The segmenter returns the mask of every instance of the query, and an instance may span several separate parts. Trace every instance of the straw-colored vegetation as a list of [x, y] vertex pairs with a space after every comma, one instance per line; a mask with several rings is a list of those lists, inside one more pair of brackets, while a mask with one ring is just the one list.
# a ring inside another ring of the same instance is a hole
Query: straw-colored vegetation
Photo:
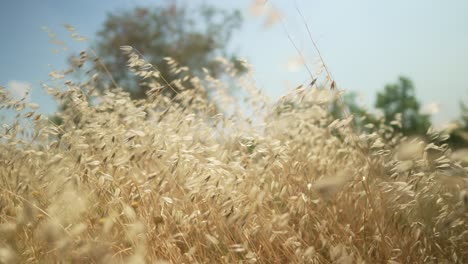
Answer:
[[[171, 59], [166, 62], [196, 89], [186, 90], [179, 86], [173, 99], [164, 91], [178, 85], [176, 81], [168, 85], [153, 67], [147, 64], [129, 47], [122, 47], [129, 57], [129, 67], [153, 86], [145, 100], [131, 101], [127, 93], [117, 90], [102, 92], [94, 90], [93, 79], [80, 84], [64, 80], [58, 71], [50, 75], [57, 80], [44, 88], [59, 101], [68, 103], [61, 115], [61, 124], [57, 125], [34, 110], [35, 104], [12, 99], [5, 89], [0, 90], [2, 108], [14, 109], [19, 115], [17, 119], [3, 126], [0, 136], [0, 263], [332, 263], [464, 263], [468, 262], [467, 169], [451, 159], [451, 150], [443, 143], [447, 136], [430, 130], [426, 139], [405, 138], [398, 134], [398, 119], [390, 126], [368, 127], [369, 131], [360, 134], [353, 129], [352, 115], [335, 121], [329, 114], [330, 103], [339, 98], [334, 82], [326, 78], [319, 79], [313, 86], [299, 87], [272, 104], [257, 88], [248, 74], [237, 81], [213, 79], [207, 72], [203, 79], [184, 75], [184, 69]], [[224, 92], [229, 85], [236, 85], [244, 91], [247, 106], [242, 106]], [[227, 72], [233, 69], [225, 62]]]

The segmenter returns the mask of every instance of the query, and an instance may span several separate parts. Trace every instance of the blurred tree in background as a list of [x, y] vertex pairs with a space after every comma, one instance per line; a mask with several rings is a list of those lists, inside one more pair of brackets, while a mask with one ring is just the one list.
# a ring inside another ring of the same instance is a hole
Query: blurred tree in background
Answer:
[[[228, 51], [228, 45], [234, 32], [241, 27], [242, 21], [241, 13], [237, 10], [225, 10], [206, 5], [194, 6], [178, 4], [168, 1], [153, 7], [140, 7], [109, 14], [97, 35], [92, 48], [99, 58], [91, 61], [91, 68], [84, 72], [83, 64], [86, 59], [86, 52], [81, 52], [79, 56], [69, 56], [69, 63], [72, 67], [75, 74], [80, 77], [87, 73], [99, 73], [100, 78], [93, 79], [96, 87], [101, 90], [117, 86], [128, 92], [133, 99], [145, 98], [150, 86], [142, 82], [142, 78], [134, 74], [128, 67], [128, 57], [119, 47], [124, 46], [132, 46], [147, 62], [152, 64], [161, 77], [158, 81], [167, 88], [162, 91], [174, 97], [180, 86], [172, 85], [169, 89], [167, 83], [173, 84], [176, 80], [186, 89], [192, 89], [193, 85], [189, 79], [183, 79], [181, 75], [200, 76], [204, 69], [208, 69], [211, 76], [218, 77], [223, 73], [222, 65], [216, 58], [220, 56], [228, 59], [233, 64], [235, 73], [242, 73], [245, 69], [242, 63], [234, 53]], [[57, 113], [50, 118], [56, 124], [63, 124], [60, 114], [70, 108], [69, 98], [62, 102]], [[183, 73], [174, 71], [173, 64], [164, 59], [169, 57], [181, 67], [187, 67]], [[108, 74], [111, 78], [104, 78]], [[208, 97], [207, 93], [202, 95]]]
[[[233, 32], [241, 26], [242, 20], [240, 12], [236, 10], [232, 11], [221, 10], [211, 6], [203, 5], [193, 8], [186, 5], [180, 5], [169, 2], [152, 8], [140, 7], [131, 10], [113, 14], [109, 14], [101, 29], [98, 33], [94, 48], [116, 83], [125, 90], [129, 91], [132, 97], [136, 99], [143, 98], [148, 87], [139, 83], [139, 78], [129, 71], [127, 67], [128, 58], [118, 47], [126, 45], [131, 46], [144, 56], [145, 60], [155, 66], [165, 80], [170, 83], [179, 78], [178, 73], [171, 72], [169, 65], [164, 61], [164, 57], [172, 57], [179, 65], [189, 67], [189, 73], [196, 76], [200, 74], [203, 68], [209, 69], [211, 75], [215, 77], [219, 76], [221, 72], [220, 64], [214, 58], [221, 55], [235, 63], [236, 69], [242, 70], [241, 64], [237, 60], [235, 55], [227, 51], [227, 46], [232, 36]], [[96, 62], [95, 68], [102, 73], [104, 69]], [[181, 84], [186, 88], [190, 88], [190, 82]], [[165, 89], [166, 92], [175, 93], [172, 89]]]
[[428, 129], [431, 125], [430, 115], [427, 115], [420, 112], [420, 104], [416, 97], [414, 86], [410, 79], [404, 77], [400, 77], [397, 83], [386, 85], [383, 91], [377, 93], [375, 107], [379, 109], [383, 112], [383, 120], [365, 109], [357, 103], [357, 94], [354, 92], [347, 92], [340, 101], [335, 101], [331, 106], [331, 115], [335, 118], [345, 118], [345, 112], [354, 116], [354, 123], [356, 128], [361, 131], [365, 131], [377, 126], [383, 121], [384, 124], [391, 126], [395, 128], [395, 121], [399, 119], [401, 124], [399, 131], [404, 135], [425, 135]]
[[[341, 100], [337, 100], [332, 103], [330, 109], [331, 116], [335, 119], [340, 118], [346, 118], [346, 113], [353, 115], [355, 127], [360, 131], [370, 131], [374, 127], [378, 127], [382, 121], [387, 125], [391, 125], [395, 128], [393, 121], [400, 119], [401, 125], [400, 133], [407, 136], [418, 135], [426, 138], [426, 133], [431, 125], [430, 115], [424, 114], [420, 112], [420, 104], [416, 97], [414, 86], [410, 79], [404, 77], [400, 77], [397, 83], [386, 85], [384, 91], [377, 93], [375, 108], [381, 109], [384, 115], [382, 120], [377, 117], [358, 104], [357, 94], [351, 91], [346, 93], [342, 96]], [[454, 150], [459, 149], [468, 148], [468, 105], [460, 101], [460, 109], [461, 115], [459, 119], [452, 122], [443, 132], [449, 134], [450, 136], [447, 142]], [[396, 116], [401, 113], [400, 117]]]
[[344, 93], [341, 101], [334, 101], [331, 106], [331, 115], [335, 118], [345, 118], [345, 112], [354, 116], [354, 123], [356, 128], [360, 131], [366, 130], [366, 125], [369, 124], [375, 125], [379, 122], [376, 117], [366, 109], [358, 104], [357, 99], [358, 101], [358, 93], [351, 91]]
[[377, 94], [375, 107], [382, 110], [385, 118], [385, 123], [389, 124], [396, 119], [397, 114], [401, 113], [401, 132], [405, 135], [424, 135], [429, 127], [431, 126], [430, 115], [424, 114], [420, 112], [420, 104], [416, 97], [414, 85], [411, 80], [405, 77], [400, 77], [397, 83], [386, 85], [384, 91]]
[[468, 148], [468, 106], [462, 102], [460, 102], [460, 108], [461, 114], [460, 119], [452, 123], [454, 125], [448, 128], [450, 135], [449, 143], [454, 149], [463, 148]]

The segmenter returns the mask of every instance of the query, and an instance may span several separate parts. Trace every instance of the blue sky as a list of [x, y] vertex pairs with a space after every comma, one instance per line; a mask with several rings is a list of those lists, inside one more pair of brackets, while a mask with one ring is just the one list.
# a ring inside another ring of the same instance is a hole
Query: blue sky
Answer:
[[[266, 8], [276, 8], [281, 13], [285, 28], [279, 22], [269, 27], [264, 27], [265, 15], [257, 16], [252, 15], [249, 8], [254, 0], [223, 1], [209, 0], [197, 0], [189, 2], [205, 2], [227, 8], [239, 8], [246, 18], [242, 30], [235, 35], [231, 47], [241, 56], [247, 58], [254, 67], [257, 84], [271, 97], [277, 98], [289, 89], [307, 81], [309, 76], [305, 70], [288, 71], [288, 63], [298, 55], [287, 36], [286, 31], [307, 59], [310, 66], [314, 67], [317, 57], [296, 6], [300, 9], [325, 60], [340, 88], [361, 93], [360, 102], [371, 108], [377, 91], [382, 90], [385, 84], [396, 81], [399, 75], [408, 76], [414, 81], [418, 96], [424, 105], [439, 104], [440, 111], [434, 115], [434, 122], [439, 125], [459, 116], [458, 100], [468, 101], [468, 15], [468, 1], [462, 0], [440, 1], [411, 0], [378, 1], [368, 0], [271, 0]], [[0, 33], [2, 37], [0, 43], [0, 85], [20, 91], [29, 85], [32, 89], [31, 100], [40, 104], [43, 113], [50, 113], [56, 110], [52, 100], [42, 93], [39, 83], [47, 80], [50, 69], [64, 69], [66, 53], [53, 54], [51, 50], [57, 47], [50, 43], [47, 34], [41, 30], [41, 26], [47, 26], [66, 42], [70, 50], [79, 51], [86, 48], [87, 43], [77, 43], [69, 38], [63, 24], [73, 24], [79, 33], [91, 39], [104, 20], [108, 12], [130, 8], [139, 5], [154, 5], [157, 1], [129, 0], [97, 1], [93, 0], [70, 1], [48, 0], [41, 1], [29, 0], [0, 1]]]

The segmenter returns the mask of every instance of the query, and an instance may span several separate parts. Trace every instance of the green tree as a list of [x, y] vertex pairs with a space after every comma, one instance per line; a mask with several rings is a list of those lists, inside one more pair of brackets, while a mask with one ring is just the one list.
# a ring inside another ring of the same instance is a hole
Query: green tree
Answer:
[[[170, 70], [170, 66], [164, 61], [164, 57], [171, 57], [182, 66], [188, 66], [190, 74], [198, 76], [204, 68], [208, 69], [211, 75], [217, 77], [220, 73], [220, 66], [215, 57], [222, 56], [234, 62], [238, 62], [235, 55], [227, 51], [227, 45], [232, 36], [233, 32], [241, 26], [242, 18], [238, 10], [228, 11], [205, 5], [199, 6], [195, 8], [168, 2], [153, 8], [139, 7], [132, 10], [113, 14], [109, 14], [97, 36], [97, 40], [94, 47], [105, 66], [118, 85], [131, 93], [132, 98], [144, 98], [148, 87], [139, 83], [140, 79], [127, 69], [127, 58], [118, 47], [128, 45], [133, 47], [144, 56], [145, 60], [155, 66], [166, 81], [171, 82], [179, 78], [180, 74]], [[101, 72], [105, 70], [96, 62], [95, 68]], [[183, 82], [184, 88], [190, 88], [190, 82]], [[236, 63], [237, 69], [242, 70], [241, 63]], [[170, 88], [165, 92], [174, 93]]]
[[357, 96], [358, 96], [356, 92], [348, 92], [343, 95], [341, 100], [335, 100], [331, 105], [330, 111], [333, 118], [346, 118], [345, 113], [350, 114], [354, 116], [354, 124], [358, 130], [366, 130], [364, 126], [368, 124], [377, 125], [378, 121], [376, 117], [372, 114], [367, 111], [364, 107], [360, 106], [357, 102]]
[[460, 119], [454, 122], [454, 127], [449, 131], [450, 135], [449, 141], [448, 141], [452, 148], [456, 149], [461, 148], [467, 148], [468, 146], [468, 106], [462, 102], [460, 102], [460, 108], [461, 114]]
[[461, 128], [468, 130], [468, 106], [466, 105], [462, 102], [460, 102], [460, 106], [461, 114], [460, 120]]
[[378, 93], [375, 106], [383, 111], [386, 125], [393, 121], [395, 120], [398, 113], [401, 113], [401, 132], [406, 135], [425, 134], [431, 124], [429, 115], [420, 112], [420, 104], [416, 98], [414, 85], [411, 80], [405, 77], [400, 77], [397, 83], [386, 85], [384, 91]]

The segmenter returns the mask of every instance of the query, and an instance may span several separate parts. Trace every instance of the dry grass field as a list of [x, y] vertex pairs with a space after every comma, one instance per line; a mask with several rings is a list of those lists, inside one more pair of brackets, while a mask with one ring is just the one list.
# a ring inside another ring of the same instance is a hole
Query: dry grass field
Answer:
[[[0, 136], [0, 263], [468, 263], [468, 194], [466, 165], [452, 159], [451, 151], [444, 142], [448, 136], [436, 131], [429, 130], [426, 138], [405, 138], [397, 133], [398, 120], [391, 126], [371, 126], [363, 133], [354, 128], [353, 116], [333, 120], [328, 107], [341, 96], [332, 81], [323, 76], [312, 86], [299, 87], [274, 103], [258, 90], [249, 74], [235, 80], [215, 79], [207, 73], [202, 79], [183, 74], [185, 69], [169, 58], [166, 62], [196, 89], [186, 91], [175, 82], [168, 85], [152, 66], [147, 64], [129, 47], [122, 47], [128, 56], [130, 69], [144, 78], [152, 87], [146, 100], [131, 101], [127, 93], [118, 90], [106, 91], [96, 90], [93, 78], [80, 83], [68, 81], [58, 71], [50, 75], [56, 80], [43, 87], [59, 102], [67, 102], [67, 107], [60, 115], [62, 122], [59, 126], [35, 111], [38, 106], [25, 100], [14, 100], [5, 89], [0, 89], [1, 108], [17, 112], [17, 119], [3, 125]], [[240, 103], [224, 91], [233, 84], [240, 88], [246, 100]], [[176, 98], [166, 97], [165, 89], [177, 89]], [[233, 70], [225, 62], [226, 72]]]

